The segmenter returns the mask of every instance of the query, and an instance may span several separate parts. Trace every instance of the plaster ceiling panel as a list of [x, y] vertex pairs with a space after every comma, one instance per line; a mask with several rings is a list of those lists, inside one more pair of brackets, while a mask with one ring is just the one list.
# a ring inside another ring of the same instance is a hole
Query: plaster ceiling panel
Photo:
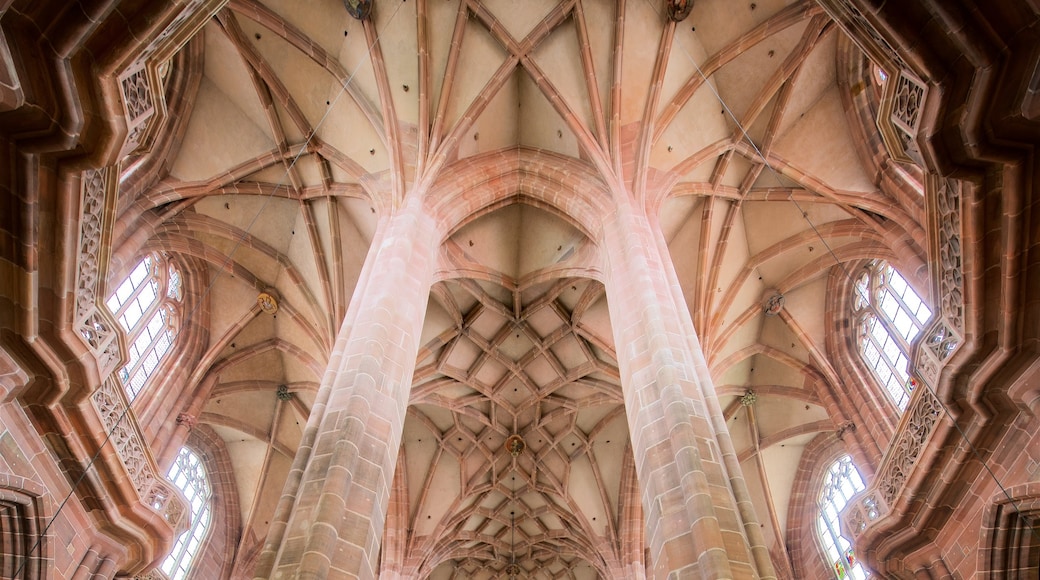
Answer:
[[419, 96], [418, 65], [418, 49], [416, 29], [417, 15], [417, 2], [399, 2], [391, 10], [390, 5], [380, 6], [373, 11], [373, 24], [379, 35], [380, 51], [383, 57], [389, 91], [392, 96], [396, 116], [401, 122], [413, 125], [418, 124]]
[[713, 75], [722, 99], [728, 109], [728, 113], [743, 123], [748, 120], [749, 108], [763, 90], [767, 88], [766, 83], [787, 57], [794, 46], [798, 45], [809, 21], [806, 20], [772, 34], [761, 42], [747, 48]]
[[493, 97], [479, 117], [460, 139], [458, 146], [458, 157], [463, 158], [516, 146], [519, 144], [519, 83], [519, 79], [524, 73], [517, 68], [512, 76]]
[[311, 155], [302, 155], [290, 161], [296, 175], [298, 175], [301, 181], [302, 187], [319, 187], [323, 185], [322, 176], [322, 172], [319, 166], [321, 160], [317, 156]]
[[623, 462], [626, 454], [629, 436], [626, 416], [623, 412], [612, 417], [598, 432], [591, 448], [594, 459], [603, 478], [604, 487], [606, 491], [608, 504], [615, 510], [618, 506]]
[[372, 111], [379, 112], [379, 94], [370, 51], [370, 42], [365, 33], [363, 23], [352, 17], [348, 17], [344, 19], [347, 34], [339, 48], [339, 52], [330, 56], [336, 57], [346, 75], [352, 90], [358, 100], [357, 104]]
[[538, 387], [543, 389], [560, 376], [544, 355], [539, 355], [524, 367], [524, 371]]
[[[582, 317], [580, 321], [580, 326], [583, 332], [590, 334], [596, 343], [613, 346], [614, 342], [606, 300], [599, 300], [588, 309]], [[596, 354], [601, 358], [607, 359], [603, 354]]]
[[[749, 137], [754, 148], [760, 151], [764, 145], [768, 131], [774, 115], [779, 113], [777, 110], [777, 103], [780, 91], [776, 91], [761, 108], [756, 117], [749, 124], [745, 118], [741, 122], [747, 135], [743, 138], [746, 143]], [[750, 159], [756, 163], [761, 163], [761, 155], [756, 151]], [[763, 170], [768, 171], [768, 167]]]
[[534, 28], [558, 4], [558, 0], [525, 0], [521, 3], [514, 0], [482, 0], [484, 4], [512, 37], [517, 41], [524, 39]]
[[520, 328], [516, 327], [511, 331], [499, 345], [497, 350], [507, 359], [511, 361], [518, 361], [534, 347], [533, 343], [526, 333], [522, 332]]
[[574, 157], [579, 157], [578, 139], [535, 83], [531, 76], [525, 72], [518, 77], [520, 103], [519, 107], [521, 118], [519, 130], [520, 143], [525, 146], [538, 149], [543, 149]]
[[[774, 167], [767, 165], [758, 177], [752, 187], [753, 189], [760, 188], [768, 189], [769, 188], [788, 188], [796, 190], [806, 189], [797, 181], [784, 175]], [[820, 201], [824, 201], [824, 197], [820, 197]]]
[[447, 362], [451, 367], [458, 369], [463, 372], [470, 368], [483, 351], [469, 339], [465, 337], [459, 337], [452, 345], [450, 353]]
[[345, 235], [343, 240], [345, 263], [354, 266], [359, 270], [367, 256], [370, 244], [374, 237], [378, 222], [378, 216], [370, 200], [356, 198], [342, 197], [335, 200], [342, 231]]
[[725, 173], [719, 185], [735, 188], [739, 188], [748, 173], [752, 168], [752, 164], [742, 156], [734, 155], [729, 163]]
[[[265, 340], [272, 336], [274, 327], [274, 320], [268, 315], [252, 316], [245, 325], [233, 335], [232, 339], [221, 353], [222, 358], [229, 357]], [[247, 304], [251, 309], [256, 303], [254, 298]]]
[[521, 278], [527, 275], [560, 263], [586, 239], [585, 235], [569, 223], [553, 214], [532, 206], [520, 204], [519, 226], [522, 236], [519, 241], [520, 249], [518, 273]]
[[690, 175], [685, 175], [685, 180], [694, 181], [706, 181], [714, 165], [714, 160], [730, 144], [734, 126], [731, 119], [725, 112], [716, 95], [706, 83], [699, 88], [677, 113], [654, 146], [651, 153], [650, 166], [661, 169], [675, 170], [677, 165], [694, 156], [703, 160]]
[[[719, 326], [724, 328], [727, 324], [733, 322], [750, 309], [757, 311], [761, 308], [762, 297], [765, 292], [765, 286], [755, 278], [751, 278], [736, 288], [724, 287], [721, 293], [716, 289], [715, 303], [726, 310], [714, 311]], [[724, 295], [727, 301], [722, 300]]]
[[334, 54], [343, 42], [345, 37], [343, 33], [348, 23], [348, 19], [352, 20], [346, 11], [341, 0], [262, 0], [263, 4], [283, 18], [326, 51]]
[[243, 522], [247, 521], [250, 509], [254, 501], [260, 480], [254, 475], [262, 472], [263, 459], [266, 453], [267, 445], [254, 439], [243, 439], [237, 431], [221, 427], [213, 427], [225, 441], [232, 466], [232, 473], [235, 477], [241, 517]]
[[[669, 246], [670, 252], [676, 265], [681, 261], [678, 257], [696, 252], [696, 244], [692, 241], [699, 239], [700, 218], [705, 197], [692, 195], [672, 196], [663, 202], [658, 218], [662, 233]], [[683, 241], [677, 241], [681, 235]]]
[[333, 90], [338, 92], [339, 86], [331, 74], [311, 58], [292, 45], [280, 35], [281, 31], [273, 31], [248, 18], [245, 13], [235, 13], [246, 41], [249, 45], [269, 66], [280, 83], [286, 88], [312, 128], [317, 125], [327, 109], [326, 101]]
[[[324, 368], [326, 361], [327, 352], [331, 347], [323, 343], [322, 339], [331, 344], [332, 338], [326, 330], [324, 316], [318, 308], [309, 304], [297, 302], [298, 309], [295, 315], [290, 315], [288, 309], [282, 310], [273, 316], [275, 324], [275, 334], [281, 340], [300, 350], [301, 356], [310, 357], [310, 363]], [[299, 381], [310, 381], [315, 379], [310, 377], [298, 378]], [[294, 304], [283, 300], [282, 304]]]
[[651, 2], [629, 2], [625, 4], [624, 25], [624, 41], [625, 50], [622, 59], [621, 75], [624, 80], [624, 89], [621, 96], [620, 119], [623, 127], [631, 123], [638, 123], [642, 121], [655, 66], [658, 45], [660, 41], [663, 19]]
[[541, 337], [545, 337], [549, 335], [561, 326], [565, 322], [555, 310], [551, 308], [540, 308], [530, 313], [526, 320], [527, 324]]
[[282, 353], [283, 363], [283, 375], [286, 381], [293, 382], [300, 381], [317, 380], [321, 380], [321, 370], [324, 370], [325, 362], [319, 354], [313, 357], [309, 355], [316, 351], [312, 350], [310, 351], [299, 351], [299, 354], [293, 353]]
[[734, 447], [738, 454], [754, 448], [754, 444], [751, 438], [747, 415], [742, 409], [739, 409], [733, 417], [727, 423], [729, 431]]
[[389, 156], [381, 134], [382, 128], [375, 128], [369, 120], [348, 96], [332, 94], [328, 101], [331, 105], [325, 106], [326, 97], [322, 96], [321, 106], [328, 109], [327, 115], [323, 118], [321, 126], [317, 130], [317, 136], [357, 164], [368, 173], [376, 173], [387, 170], [390, 165]]
[[268, 378], [279, 379], [284, 376], [282, 360], [280, 353], [274, 350], [267, 350], [259, 354], [249, 356], [222, 370], [219, 377], [221, 381], [229, 381], [246, 380], [260, 378]]
[[485, 215], [465, 225], [452, 236], [468, 258], [495, 271], [517, 279], [519, 262], [518, 258], [520, 234], [520, 216], [521, 206], [514, 204]]
[[744, 385], [749, 382], [751, 374], [750, 370], [753, 366], [750, 358], [745, 358], [725, 369], [720, 369], [712, 375], [717, 375], [716, 379], [716, 383], [720, 385]]
[[459, 53], [456, 74], [450, 87], [451, 94], [447, 109], [446, 123], [444, 129], [446, 133], [457, 123], [504, 62], [508, 53], [488, 31], [485, 27], [474, 18], [466, 20], [465, 36]]
[[748, 384], [752, 386], [757, 385], [780, 385], [801, 386], [805, 380], [800, 368], [795, 368], [766, 354], [755, 354], [751, 359]]
[[681, 88], [691, 81], [699, 83], [704, 81], [701, 67], [709, 57], [700, 41], [700, 37], [692, 30], [693, 26], [680, 23], [675, 26], [672, 42], [667, 58], [667, 66], [660, 89], [660, 103], [658, 113], [662, 107], [673, 101]]
[[829, 222], [848, 218], [849, 214], [839, 207], [832, 204], [798, 203], [787, 201], [747, 202], [743, 205], [743, 220], [745, 230], [755, 232], [754, 236], [748, 236], [749, 251], [754, 256], [790, 237], [806, 231], [810, 228], [810, 224], [818, 227]]
[[251, 520], [252, 526], [251, 536], [262, 538], [266, 536], [273, 516], [278, 503], [291, 466], [291, 459], [277, 453], [271, 455], [267, 470], [264, 474], [263, 483], [259, 496], [255, 498], [255, 509], [250, 512], [254, 514]]
[[243, 111], [210, 81], [204, 77], [201, 82], [191, 116], [185, 132], [183, 142], [170, 169], [171, 176], [185, 181], [204, 180], [272, 150], [274, 145], [264, 128], [255, 124]]
[[273, 143], [274, 139], [267, 116], [257, 95], [251, 69], [233, 44], [222, 31], [218, 24], [214, 20], [203, 28], [205, 48], [204, 76], [257, 127], [263, 130], [268, 139]]
[[825, 93], [775, 144], [774, 152], [793, 166], [837, 190], [869, 192], [876, 189], [862, 166], [848, 129], [848, 123], [836, 85]]
[[746, 4], [735, 4], [728, 0], [708, 0], [695, 3], [690, 15], [684, 23], [688, 28], [696, 27], [697, 37], [710, 55], [718, 52], [755, 26], [767, 20], [790, 3], [790, 0], [760, 0]]
[[[775, 348], [807, 364], [810, 363], [809, 353], [801, 343], [798, 337], [786, 323], [778, 316], [763, 317], [764, 321], [762, 327], [760, 342], [765, 345]], [[822, 314], [822, 307], [818, 310]]]
[[[439, 444], [438, 437], [421, 422], [410, 415], [406, 420], [402, 437], [402, 443], [405, 454], [404, 461], [399, 463], [399, 467], [406, 470], [409, 506], [412, 511], [418, 506], [424, 490], [423, 485], [438, 453]], [[417, 514], [411, 513], [413, 518]]]
[[818, 433], [812, 433], [791, 438], [761, 451], [760, 454], [766, 470], [776, 515], [782, 530], [788, 530], [788, 515], [791, 493], [799, 465], [806, 446]]
[[616, 24], [617, 2], [583, 2], [579, 4], [582, 11], [587, 31], [592, 59], [599, 95], [605, 114], [610, 114], [610, 85], [614, 64], [613, 57], [614, 35]]
[[[740, 213], [734, 217], [728, 236], [728, 243], [725, 248], [725, 252], [718, 261], [710, 262], [711, 267], [718, 269], [718, 283], [713, 290], [719, 295], [719, 288], [723, 288], [723, 293], [734, 284], [738, 277], [745, 267], [749, 259], [749, 238], [754, 238], [760, 235], [758, 231], [747, 226]], [[715, 241], [720, 239], [725, 218], [731, 204], [727, 203], [725, 212], [716, 210], [712, 225], [713, 229], [712, 237]], [[741, 212], [745, 211], [746, 203], [737, 210]]]
[[[293, 226], [298, 216], [298, 201], [269, 196], [239, 195], [230, 196], [214, 196], [201, 199], [194, 206], [198, 213], [210, 216], [227, 224], [260, 240], [278, 252], [286, 252], [293, 237]], [[229, 240], [230, 246], [223, 248], [229, 251], [235, 247], [234, 257], [239, 260], [238, 252], [246, 248], [239, 240]]]
[[836, 83], [836, 72], [835, 67], [838, 32], [829, 32], [821, 39], [802, 63], [797, 73], [790, 82], [795, 82], [785, 108], [783, 118], [778, 126], [777, 134], [782, 136]]
[[580, 300], [584, 299], [586, 292], [598, 293], [602, 295], [603, 291], [602, 285], [590, 279], [584, 278], [569, 278], [570, 285], [565, 287], [564, 291], [558, 295], [557, 299], [564, 307], [566, 311], [573, 312]]
[[211, 270], [209, 277], [211, 281], [208, 292], [210, 303], [208, 323], [210, 346], [215, 345], [226, 333], [231, 331], [247, 316], [253, 316], [249, 313], [256, 302], [257, 291], [251, 286], [244, 285], [241, 279], [231, 278], [224, 274]]
[[729, 326], [722, 327], [721, 331], [713, 333], [717, 335], [723, 332], [733, 332], [729, 337], [724, 344], [719, 345], [711, 351], [713, 360], [721, 361], [739, 351], [749, 347], [758, 342], [762, 326], [762, 319], [764, 315], [759, 314], [748, 320], [735, 329], [733, 329]]
[[[420, 335], [419, 344], [421, 349], [428, 345], [439, 335], [448, 329], [454, 329], [456, 325], [452, 317], [440, 304], [437, 300], [432, 297], [427, 304], [426, 313], [422, 330]], [[418, 361], [421, 363], [427, 362], [425, 361]], [[434, 351], [438, 352], [439, 348]]]
[[458, 17], [460, 0], [446, 0], [434, 2], [427, 2], [427, 28], [428, 48], [430, 68], [430, 112], [435, 112], [440, 105], [440, 98], [443, 87], [443, 83], [456, 22]]
[[229, 426], [242, 425], [254, 429], [256, 433], [263, 434], [269, 433], [275, 408], [278, 402], [273, 391], [266, 388], [262, 390], [249, 390], [228, 394], [219, 395], [209, 400], [203, 410], [204, 416], [225, 417], [229, 419], [225, 424]]
[[764, 491], [764, 482], [759, 478], [758, 459], [753, 456], [740, 463], [741, 469], [745, 476], [748, 493], [754, 506], [754, 510], [761, 527], [761, 532], [767, 545], [777, 545], [780, 538], [776, 538], [776, 533], [770, 519], [770, 506]]
[[507, 374], [507, 369], [500, 363], [492, 359], [488, 359], [476, 370], [473, 376], [474, 379], [485, 385], [492, 386], [497, 385]]
[[826, 342], [824, 308], [827, 303], [827, 276], [822, 276], [785, 294], [784, 310], [791, 316], [820, 352], [825, 352]]
[[591, 136], [596, 132], [590, 96], [585, 79], [585, 70], [582, 62], [577, 30], [573, 19], [568, 19], [557, 28], [537, 46], [533, 53], [533, 60], [545, 75], [547, 82], [553, 86], [568, 108], [588, 131]]
[[[290, 281], [283, 275], [279, 281], [279, 291], [294, 304], [309, 314], [313, 311], [304, 307], [303, 297], [309, 294], [317, 301], [316, 307], [327, 310], [332, 306], [326, 303], [325, 283], [318, 271], [330, 276], [330, 268], [327, 257], [331, 255], [329, 245], [329, 231], [327, 215], [329, 203], [324, 199], [317, 199], [306, 203], [306, 207], [297, 212], [296, 219], [290, 231], [292, 237], [286, 254], [290, 262], [299, 273], [302, 287]], [[304, 211], [310, 212], [313, 230], [309, 230], [308, 221], [304, 216]], [[320, 247], [316, 248], [311, 243], [315, 237]], [[319, 263], [322, 256], [326, 257], [323, 262]]]
[[828, 420], [828, 415], [822, 407], [791, 398], [772, 396], [760, 396], [758, 404], [763, 411], [756, 414], [762, 439], [765, 440], [785, 431], [801, 425]]
[[593, 536], [606, 536], [611, 516], [606, 510], [600, 494], [596, 492], [600, 486], [593, 468], [587, 456], [583, 455], [571, 461], [567, 491], [584, 516], [586, 522], [592, 529]]
[[574, 369], [588, 362], [588, 359], [578, 342], [573, 336], [568, 336], [554, 344], [550, 349], [552, 354], [558, 359], [565, 369], [569, 370]]
[[288, 176], [285, 164], [278, 162], [258, 171], [250, 174], [240, 181], [247, 182], [265, 183], [280, 186], [284, 186], [290, 182]]

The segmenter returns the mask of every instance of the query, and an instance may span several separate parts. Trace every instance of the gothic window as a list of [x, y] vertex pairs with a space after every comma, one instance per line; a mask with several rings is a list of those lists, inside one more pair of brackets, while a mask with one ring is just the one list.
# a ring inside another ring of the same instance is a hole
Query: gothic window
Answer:
[[168, 479], [184, 493], [190, 507], [190, 527], [178, 537], [170, 554], [162, 564], [161, 569], [171, 580], [182, 580], [187, 577], [194, 559], [198, 554], [208, 531], [211, 518], [211, 502], [212, 488], [201, 458], [191, 449], [183, 447], [168, 474]]
[[903, 412], [909, 402], [912, 386], [909, 380], [909, 357], [911, 346], [931, 315], [931, 311], [897, 271], [884, 261], [873, 261], [861, 275], [854, 286], [853, 308], [857, 325], [858, 346], [862, 357], [894, 404]]
[[153, 253], [144, 257], [108, 300], [107, 305], [114, 314], [127, 336], [129, 360], [118, 374], [131, 401], [135, 399], [172, 346], [176, 328], [178, 307], [182, 297], [180, 274], [164, 254]]
[[864, 580], [869, 576], [857, 561], [851, 545], [840, 533], [838, 516], [853, 495], [865, 489], [864, 483], [859, 473], [853, 464], [850, 456], [846, 455], [833, 462], [826, 474], [818, 502], [819, 512], [817, 519], [817, 532], [822, 543], [828, 564], [838, 579]]

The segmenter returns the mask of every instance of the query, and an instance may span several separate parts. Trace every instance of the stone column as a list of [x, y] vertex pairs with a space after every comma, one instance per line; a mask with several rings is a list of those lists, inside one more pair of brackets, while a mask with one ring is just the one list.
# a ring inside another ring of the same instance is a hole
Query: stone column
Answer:
[[409, 396], [418, 344], [434, 270], [439, 237], [432, 219], [423, 214], [419, 195], [413, 191], [399, 210], [383, 224], [369, 253], [368, 274], [352, 300], [357, 306], [353, 324], [344, 324], [331, 359], [339, 368], [330, 368], [331, 388], [311, 447], [300, 451], [309, 454], [302, 471], [281, 503], [292, 502], [291, 512], [282, 528], [269, 536], [254, 577], [278, 579], [374, 578], [392, 481]]
[[724, 453], [712, 417], [714, 391], [697, 342], [686, 335], [693, 329], [682, 320], [690, 314], [675, 301], [678, 282], [659, 241], [660, 236], [643, 212], [623, 195], [613, 219], [603, 227], [607, 266], [606, 287], [644, 511], [653, 578], [775, 578], [775, 572], [759, 537], [754, 537], [746, 530], [758, 525], [737, 498], [731, 486], [731, 466], [725, 465]]

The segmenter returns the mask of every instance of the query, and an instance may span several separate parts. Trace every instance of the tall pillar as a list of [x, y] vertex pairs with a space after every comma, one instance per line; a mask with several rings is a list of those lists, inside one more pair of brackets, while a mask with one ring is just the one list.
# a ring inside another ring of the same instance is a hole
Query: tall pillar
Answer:
[[286, 523], [269, 536], [254, 577], [280, 579], [374, 578], [379, 550], [409, 395], [419, 340], [435, 266], [438, 237], [433, 220], [423, 214], [419, 195], [413, 191], [400, 209], [383, 223], [369, 254], [366, 279], [353, 298], [357, 308], [353, 323], [342, 326], [331, 361], [339, 367], [329, 369], [331, 387], [311, 446], [300, 451], [310, 456], [293, 464], [305, 464], [282, 503], [292, 502]]
[[712, 408], [717, 406], [713, 389], [697, 341], [686, 335], [693, 329], [682, 320], [690, 314], [676, 302], [677, 279], [659, 240], [660, 236], [644, 213], [626, 199], [619, 202], [614, 218], [603, 227], [607, 259], [606, 288], [644, 512], [652, 575], [656, 578], [776, 578], [775, 573], [760, 534], [750, 531], [758, 525], [740, 493], [733, 489], [731, 471], [740, 466], [726, 465], [725, 450], [712, 419]]

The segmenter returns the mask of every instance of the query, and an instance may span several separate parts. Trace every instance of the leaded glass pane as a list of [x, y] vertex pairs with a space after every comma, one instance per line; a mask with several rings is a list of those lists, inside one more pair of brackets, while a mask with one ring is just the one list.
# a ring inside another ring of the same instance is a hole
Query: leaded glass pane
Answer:
[[886, 263], [877, 261], [871, 263], [856, 282], [854, 289], [853, 308], [857, 311], [868, 310], [868, 315], [859, 314], [860, 333], [860, 351], [864, 361], [900, 410], [904, 410], [909, 400], [909, 392], [906, 386], [909, 376], [909, 355], [912, 343], [920, 334], [931, 313], [913, 289], [897, 271]]
[[847, 455], [834, 462], [828, 470], [821, 492], [818, 504], [820, 509], [817, 519], [817, 532], [829, 564], [837, 579], [864, 580], [869, 576], [858, 562], [850, 544], [840, 533], [839, 515], [853, 495], [865, 489], [864, 482], [850, 459]]
[[177, 538], [173, 549], [160, 568], [172, 580], [182, 580], [187, 577], [193, 560], [197, 555], [207, 533], [210, 521], [210, 500], [212, 491], [205, 468], [200, 458], [191, 449], [184, 447], [168, 474], [168, 479], [182, 491], [189, 503], [191, 514], [191, 526]]
[[179, 273], [163, 254], [154, 253], [143, 258], [106, 303], [122, 327], [127, 337], [129, 361], [118, 374], [132, 401], [141, 392], [151, 375], [171, 349], [175, 335], [173, 310], [181, 298], [181, 281]]

